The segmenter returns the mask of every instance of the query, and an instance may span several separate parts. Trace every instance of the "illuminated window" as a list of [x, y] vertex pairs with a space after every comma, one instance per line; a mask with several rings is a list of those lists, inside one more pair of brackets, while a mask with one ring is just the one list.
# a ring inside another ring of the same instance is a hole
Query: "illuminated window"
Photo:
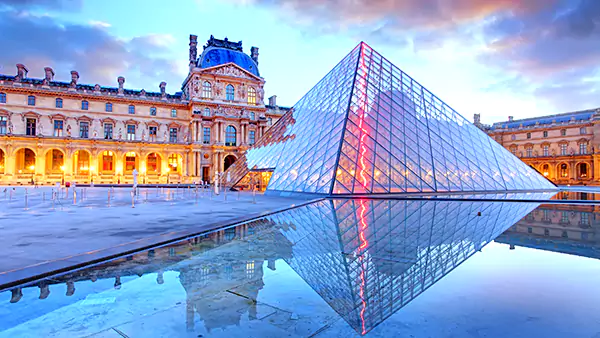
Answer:
[[112, 151], [104, 151], [102, 154], [102, 170], [105, 171], [113, 171], [113, 155]]
[[63, 99], [59, 98], [56, 98], [55, 101], [55, 107], [58, 108], [63, 108]]
[[60, 137], [63, 136], [63, 123], [65, 123], [61, 120], [54, 120], [54, 134], [52, 134], [56, 137]]
[[84, 99], [81, 103], [81, 109], [84, 110], [88, 110], [89, 108], [89, 102], [85, 100]]
[[81, 174], [88, 174], [89, 172], [90, 167], [89, 158], [90, 157], [88, 152], [84, 151], [77, 151], [77, 163], [78, 173]]
[[135, 114], [135, 106], [133, 105], [129, 105], [128, 109], [128, 113], [131, 114]]
[[202, 98], [212, 98], [212, 86], [208, 81], [204, 81], [202, 87]]
[[246, 101], [250, 104], [256, 104], [256, 90], [252, 87], [248, 87], [248, 94], [247, 92], [248, 101]]
[[227, 126], [226, 131], [226, 140], [225, 145], [228, 146], [236, 146], [237, 141], [237, 137], [236, 128], [230, 125], [231, 126]]
[[578, 169], [578, 174], [579, 178], [586, 178], [588, 175], [588, 165], [585, 163], [580, 163], [577, 165]]
[[251, 131], [249, 131], [249, 145], [254, 145], [255, 143], [255, 131], [253, 130]]
[[127, 132], [127, 140], [131, 140], [129, 141], [135, 140], [135, 125], [128, 125], [126, 126]]
[[203, 130], [203, 144], [210, 144], [211, 140], [210, 141], [211, 135], [211, 131], [209, 127], [204, 127]]
[[152, 153], [148, 155], [147, 160], [147, 171], [153, 173], [154, 173], [158, 172], [159, 168], [159, 159], [157, 154], [156, 153]]
[[230, 84], [226, 86], [226, 100], [233, 101], [234, 99], [234, 87]]
[[36, 98], [37, 97], [29, 95], [27, 100], [27, 104], [31, 106], [35, 106], [36, 102]]
[[127, 152], [125, 155], [125, 171], [128, 172], [132, 172], [134, 168], [135, 170], [136, 158], [136, 154], [133, 152]]
[[560, 165], [560, 176], [564, 178], [568, 177], [568, 168], [567, 164], [564, 163]]
[[6, 93], [1, 93], [0, 91], [0, 103], [6, 103]]
[[155, 107], [150, 107], [150, 115], [152, 116], [156, 116], [157, 114], [157, 108]]
[[168, 161], [168, 167], [169, 167], [171, 171], [177, 171], [178, 165], [178, 156], [177, 154], [173, 154], [169, 156]]
[[546, 178], [549, 174], [549, 166], [548, 164], [544, 164], [542, 167], [542, 173]]
[[105, 106], [105, 111], [108, 112], [112, 112], [113, 110], [113, 108], [112, 103], [106, 103]]

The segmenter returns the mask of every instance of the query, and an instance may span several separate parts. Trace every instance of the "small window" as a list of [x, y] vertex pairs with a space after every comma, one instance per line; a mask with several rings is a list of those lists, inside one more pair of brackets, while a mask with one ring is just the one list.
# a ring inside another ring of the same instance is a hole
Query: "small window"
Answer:
[[235, 100], [234, 99], [234, 87], [230, 84], [226, 86], [226, 100], [231, 101]]
[[134, 139], [135, 141], [135, 125], [128, 125], [126, 126], [127, 130], [127, 140], [133, 141]]
[[156, 141], [157, 131], [157, 127], [155, 126], [150, 126], [149, 129], [149, 135], [150, 141]]
[[526, 135], [527, 139], [531, 139], [531, 133], [527, 133]]
[[202, 87], [202, 97], [205, 98], [211, 98], [212, 96], [212, 88], [211, 84], [207, 81], [204, 81]]
[[177, 128], [170, 128], [169, 131], [169, 142], [173, 143], [177, 143], [177, 132], [178, 132]]
[[249, 132], [249, 145], [254, 145], [255, 143], [255, 131], [253, 130]]
[[80, 122], [79, 129], [79, 137], [82, 138], [86, 138], [86, 140], [89, 136], [89, 123], [87, 122]]
[[527, 157], [532, 157], [532, 149], [531, 147], [526, 149], [526, 153]]
[[155, 107], [151, 107], [150, 110], [150, 115], [152, 116], [156, 116], [157, 114], [157, 108]]
[[255, 120], [255, 113], [254, 112], [250, 112], [250, 118], [251, 120]]
[[31, 96], [28, 96], [27, 104], [31, 106], [35, 106], [36, 104], [36, 98], [37, 97], [29, 95]]
[[514, 140], [512, 141], [516, 140], [516, 134], [512, 134], [511, 136], [511, 140]]
[[130, 114], [135, 114], [135, 106], [133, 105], [129, 105], [128, 112]]
[[63, 123], [65, 123], [61, 120], [54, 120], [54, 134], [52, 134], [56, 137], [60, 137], [63, 136]]
[[561, 132], [561, 136], [566, 136], [566, 129], [561, 129], [560, 134]]
[[106, 103], [105, 106], [105, 111], [107, 112], [111, 112], [113, 111], [113, 107], [112, 103]]
[[0, 135], [6, 135], [7, 133], [7, 117], [5, 116], [0, 116]]
[[104, 126], [104, 139], [113, 139], [113, 124], [111, 123], [105, 123]]
[[549, 156], [549, 147], [548, 145], [544, 145], [543, 148], [543, 156]]
[[85, 100], [84, 99], [81, 103], [81, 109], [84, 110], [88, 110], [89, 106], [89, 102]]
[[210, 144], [211, 130], [209, 127], [204, 127], [203, 130], [203, 144]]
[[211, 114], [210, 109], [208, 108], [204, 108], [203, 112], [203, 116], [207, 116], [208, 118]]
[[581, 127], [583, 128], [580, 128], [580, 134], [582, 135], [587, 134], [587, 131], [585, 127]]
[[561, 154], [562, 155], [564, 156], [567, 155], [567, 144], [560, 144]]
[[248, 87], [248, 93], [247, 98], [248, 96], [248, 101], [246, 101], [250, 104], [256, 104], [256, 90], [252, 87]]
[[580, 149], [580, 154], [584, 155], [587, 154], [587, 143], [580, 143], [579, 146], [580, 146], [579, 151]]
[[0, 103], [6, 103], [6, 93], [0, 93]]
[[63, 108], [63, 99], [59, 98], [56, 98], [55, 103], [55, 107], [58, 108]]
[[176, 109], [172, 109], [171, 112], [171, 117], [173, 118], [177, 117], [177, 111]]
[[543, 137], [546, 138], [548, 137], [548, 131], [543, 131]]

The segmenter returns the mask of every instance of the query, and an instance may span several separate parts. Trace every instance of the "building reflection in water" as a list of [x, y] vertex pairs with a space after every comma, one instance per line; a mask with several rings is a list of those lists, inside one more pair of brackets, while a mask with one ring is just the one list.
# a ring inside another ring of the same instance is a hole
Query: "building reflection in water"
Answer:
[[[40, 300], [49, 297], [49, 283], [67, 283], [67, 297], [75, 293], [77, 283], [108, 279], [114, 280], [114, 288], [121, 288], [121, 277], [155, 273], [157, 285], [165, 283], [163, 275], [166, 271], [179, 271], [179, 281], [186, 292], [186, 328], [193, 331], [199, 316], [208, 331], [233, 325], [239, 325], [242, 315], [247, 313], [250, 320], [256, 319], [256, 301], [263, 286], [263, 266], [275, 270], [275, 260], [282, 259], [343, 318], [360, 334], [364, 334], [400, 309], [530, 212], [540, 204], [529, 202], [518, 202], [350, 199], [346, 200], [326, 200], [265, 217], [239, 226], [218, 231], [159, 248], [129, 256], [87, 269], [54, 278], [49, 282], [30, 286], [40, 288]], [[233, 289], [243, 284], [244, 297], [214, 298], [220, 291]], [[23, 293], [19, 287], [12, 290], [11, 302], [19, 302]]]

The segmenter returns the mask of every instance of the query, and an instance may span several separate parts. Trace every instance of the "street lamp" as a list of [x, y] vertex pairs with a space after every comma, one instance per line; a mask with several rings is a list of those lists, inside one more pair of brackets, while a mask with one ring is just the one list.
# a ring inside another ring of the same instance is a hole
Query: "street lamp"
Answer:
[[64, 187], [65, 181], [65, 166], [63, 165], [61, 166], [60, 167], [60, 168], [62, 172], [62, 184]]

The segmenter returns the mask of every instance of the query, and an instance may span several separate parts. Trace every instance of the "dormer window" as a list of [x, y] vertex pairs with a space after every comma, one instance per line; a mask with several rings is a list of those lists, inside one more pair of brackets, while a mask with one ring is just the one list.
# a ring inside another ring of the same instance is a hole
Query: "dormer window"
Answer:
[[202, 87], [202, 98], [212, 98], [212, 86], [208, 81], [204, 81]]
[[248, 104], [256, 104], [256, 90], [252, 87], [248, 87], [248, 96], [247, 94], [248, 100]]
[[6, 103], [6, 93], [0, 93], [0, 103]]
[[171, 112], [171, 116], [172, 118], [176, 118], [177, 116], [177, 111], [176, 109], [172, 109]]
[[133, 105], [129, 105], [128, 112], [130, 114], [135, 114], [135, 106]]
[[89, 108], [89, 102], [85, 100], [84, 99], [81, 103], [81, 109], [84, 110], [88, 110]]
[[63, 99], [59, 98], [56, 98], [55, 103], [55, 107], [58, 108], [63, 108]]
[[36, 97], [31, 95], [29, 95], [27, 100], [27, 104], [31, 106], [35, 106], [36, 102]]
[[112, 103], [106, 103], [105, 106], [105, 111], [108, 112], [112, 112], [113, 110], [113, 108]]
[[151, 107], [150, 110], [150, 115], [152, 116], [156, 116], [157, 114], [157, 108], [155, 107]]

